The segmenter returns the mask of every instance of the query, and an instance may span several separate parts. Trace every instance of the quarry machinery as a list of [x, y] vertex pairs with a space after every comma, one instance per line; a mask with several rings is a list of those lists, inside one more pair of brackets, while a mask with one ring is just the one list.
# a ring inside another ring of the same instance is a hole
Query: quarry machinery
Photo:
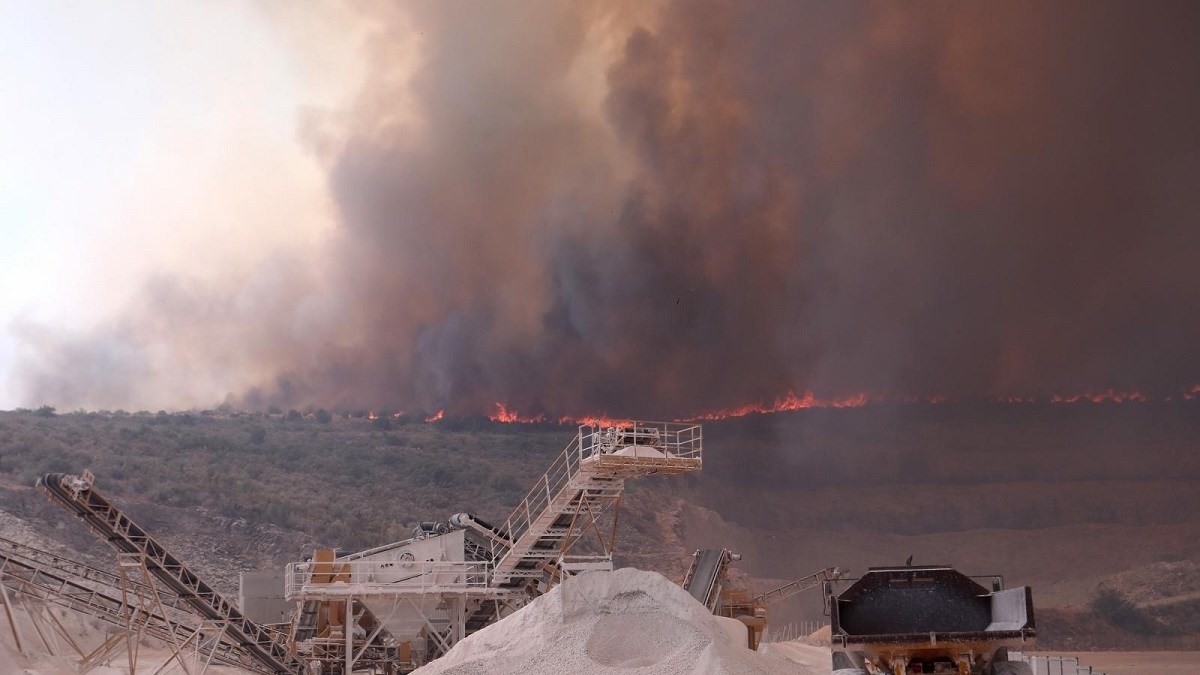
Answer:
[[[296, 650], [321, 666], [323, 672], [344, 672], [354, 660], [354, 634], [384, 640], [395, 650], [394, 665], [403, 673], [448, 652], [460, 639], [512, 613], [569, 576], [592, 570], [611, 570], [620, 502], [626, 479], [656, 475], [675, 475], [698, 470], [702, 467], [702, 427], [688, 423], [629, 422], [603, 426], [580, 425], [571, 441], [505, 520], [492, 524], [469, 512], [454, 514], [447, 522], [418, 525], [409, 539], [342, 556], [321, 550], [310, 560], [286, 566], [284, 598], [299, 605], [292, 633]], [[376, 624], [365, 626], [355, 618], [368, 614]]]
[[741, 556], [728, 549], [702, 549], [694, 552], [692, 563], [682, 585], [693, 597], [716, 615], [739, 620], [747, 627], [747, 647], [757, 651], [768, 622], [768, 605], [793, 596], [822, 584], [840, 578], [841, 572], [837, 567], [827, 568], [792, 581], [757, 595], [733, 581], [728, 574], [732, 562], [741, 560]]
[[94, 479], [90, 471], [79, 477], [57, 473], [46, 474], [38, 480], [37, 486], [52, 502], [77, 516], [95, 533], [117, 551], [122, 569], [135, 568], [141, 570], [143, 583], [152, 584], [156, 582], [181, 599], [184, 605], [202, 619], [220, 626], [227, 640], [234, 644], [256, 664], [258, 670], [269, 673], [300, 673], [305, 665], [288, 643], [279, 636], [245, 617], [238, 608], [179, 560], [120, 509], [93, 488]]
[[[152, 638], [168, 647], [179, 646], [204, 661], [254, 671], [262, 671], [261, 665], [216, 627], [197, 621], [178, 595], [158, 592], [142, 581], [122, 573], [114, 573], [18, 542], [0, 538], [0, 594], [18, 651], [24, 651], [24, 638], [12, 611], [16, 605], [23, 608], [39, 639], [52, 655], [57, 635], [78, 655], [80, 670], [85, 671], [129, 646], [130, 629], [138, 636]], [[52, 607], [73, 611], [104, 622], [116, 630], [94, 650], [86, 653], [50, 609]], [[32, 606], [25, 598], [35, 601]]]
[[[1006, 589], [1000, 576], [970, 578], [946, 565], [922, 566], [872, 567], [860, 578], [825, 581], [823, 588], [826, 605], [830, 618], [833, 670], [892, 675], [919, 673], [950, 673], [958, 675], [1018, 675], [1030, 672], [1028, 664], [1008, 660], [1008, 648], [1029, 649], [1036, 635], [1031, 590], [1028, 586]], [[980, 584], [975, 579], [988, 579], [990, 588]]]
[[[155, 599], [156, 611], [143, 603], [136, 636], [130, 631], [126, 644], [135, 646], [143, 633], [172, 642], [178, 655], [191, 638], [197, 646], [205, 634], [209, 652], [221, 663], [235, 663], [260, 673], [343, 675], [354, 672], [406, 673], [448, 651], [461, 639], [511, 613], [574, 574], [592, 570], [611, 570], [621, 497], [626, 479], [655, 475], [675, 475], [698, 470], [702, 467], [702, 427], [686, 423], [630, 422], [604, 426], [580, 426], [569, 444], [505, 520], [494, 525], [472, 514], [457, 513], [445, 523], [420, 523], [408, 539], [345, 555], [331, 549], [318, 549], [310, 559], [286, 565], [280, 596], [297, 607], [282, 631], [267, 625], [272, 619], [253, 620], [183, 563], [95, 488], [93, 475], [47, 474], [38, 480], [38, 490], [79, 519], [119, 554], [122, 584], [128, 581], [125, 570], [141, 570], [141, 583]], [[63, 585], [52, 575], [28, 573], [20, 558], [10, 554], [7, 568], [12, 586], [114, 622], [131, 612], [128, 601], [92, 591], [94, 584]], [[190, 629], [179, 614], [200, 620], [202, 628]]]

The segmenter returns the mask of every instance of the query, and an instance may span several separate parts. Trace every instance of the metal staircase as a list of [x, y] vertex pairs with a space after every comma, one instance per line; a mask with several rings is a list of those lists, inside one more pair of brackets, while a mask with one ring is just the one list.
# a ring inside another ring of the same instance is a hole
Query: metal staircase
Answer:
[[222, 623], [228, 637], [270, 673], [300, 673], [305, 665], [300, 657], [270, 631], [248, 619], [230, 602], [188, 568], [112, 503], [93, 489], [90, 472], [86, 472], [83, 478], [57, 473], [47, 474], [38, 480], [38, 488], [56, 504], [75, 514], [120, 553], [137, 555], [139, 560], [152, 575], [173, 592], [195, 613], [205, 619]]
[[[571, 442], [499, 529], [508, 535], [511, 546], [493, 543], [493, 551], [497, 560], [494, 576], [497, 585], [514, 585], [528, 579], [559, 578], [575, 569], [610, 567], [616, 518], [607, 539], [600, 523], [603, 514], [619, 505], [625, 479], [651, 475], [673, 475], [701, 469], [702, 438], [700, 425], [650, 422], [630, 422], [608, 427], [581, 426]], [[595, 534], [600, 544], [600, 554], [576, 557], [574, 565], [567, 560], [572, 547], [588, 534]]]

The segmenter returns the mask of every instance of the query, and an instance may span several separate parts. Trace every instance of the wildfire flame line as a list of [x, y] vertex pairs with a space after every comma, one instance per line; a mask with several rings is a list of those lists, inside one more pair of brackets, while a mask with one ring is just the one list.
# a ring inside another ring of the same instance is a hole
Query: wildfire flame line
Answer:
[[[716, 421], [751, 416], [811, 409], [835, 409], [858, 408], [877, 403], [938, 404], [959, 401], [945, 396], [908, 396], [900, 397], [858, 393], [842, 397], [819, 398], [811, 390], [798, 395], [793, 389], [769, 402], [758, 402], [736, 407], [709, 411], [674, 421]], [[1056, 394], [1047, 397], [1017, 396], [1007, 395], [985, 399], [993, 403], [1011, 405], [1028, 405], [1042, 403], [1068, 405], [1084, 403], [1101, 404], [1149, 403], [1156, 400], [1170, 403], [1172, 396], [1153, 398], [1135, 390], [1124, 391], [1108, 388], [1101, 390], [1068, 395]], [[510, 408], [502, 402], [495, 402], [495, 413], [488, 416], [491, 421], [503, 423], [539, 423], [551, 421], [544, 414], [524, 415]], [[564, 416], [557, 418], [559, 425], [577, 425], [608, 426], [626, 424], [629, 420], [600, 415]], [[1184, 400], [1200, 400], [1200, 384], [1181, 393]]]
[[545, 416], [541, 414], [534, 416], [523, 416], [513, 411], [508, 410], [506, 406], [500, 402], [495, 402], [495, 413], [489, 416], [490, 420], [503, 423], [536, 423], [544, 421]]

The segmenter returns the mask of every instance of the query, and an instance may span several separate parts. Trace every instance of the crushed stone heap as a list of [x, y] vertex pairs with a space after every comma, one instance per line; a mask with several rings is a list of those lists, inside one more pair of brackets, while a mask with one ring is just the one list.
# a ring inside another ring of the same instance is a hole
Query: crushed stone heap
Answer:
[[417, 670], [415, 675], [558, 675], [576, 673], [591, 675], [742, 675], [790, 673], [806, 675], [810, 672], [796, 663], [767, 654], [753, 652], [746, 648], [746, 629], [739, 621], [714, 616], [680, 587], [659, 574], [628, 568], [610, 572], [591, 572], [570, 579], [517, 612], [461, 641], [445, 656]]

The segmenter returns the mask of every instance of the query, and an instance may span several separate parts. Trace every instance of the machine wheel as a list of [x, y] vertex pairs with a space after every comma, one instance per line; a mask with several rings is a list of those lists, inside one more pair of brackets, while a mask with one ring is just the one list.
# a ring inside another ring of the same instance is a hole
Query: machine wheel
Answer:
[[1026, 662], [1014, 661], [1004, 661], [1006, 662], [993, 663], [991, 671], [992, 675], [1033, 675], [1032, 665]]

